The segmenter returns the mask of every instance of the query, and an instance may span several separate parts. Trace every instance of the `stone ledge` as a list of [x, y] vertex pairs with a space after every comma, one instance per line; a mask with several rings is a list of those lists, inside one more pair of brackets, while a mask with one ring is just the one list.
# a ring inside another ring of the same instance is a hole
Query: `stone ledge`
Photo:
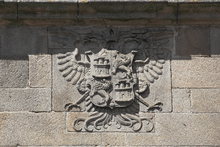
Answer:
[[52, 3], [59, 2], [63, 3], [61, 2], [74, 3], [81, 3], [98, 2], [145, 2], [143, 3], [152, 2], [160, 2], [177, 3], [202, 3], [206, 2], [207, 3], [220, 2], [220, 0], [0, 0], [0, 1], [7, 2], [35, 2], [33, 3], [42, 2], [47, 2]]

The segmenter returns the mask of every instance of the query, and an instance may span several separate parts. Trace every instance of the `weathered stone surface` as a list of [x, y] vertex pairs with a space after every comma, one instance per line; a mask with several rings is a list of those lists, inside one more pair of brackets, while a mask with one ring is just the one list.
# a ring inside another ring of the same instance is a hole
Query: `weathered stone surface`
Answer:
[[191, 92], [192, 108], [192, 112], [220, 112], [220, 89], [192, 89]]
[[171, 64], [172, 70], [172, 86], [175, 87], [192, 87], [190, 88], [199, 87], [216, 87], [214, 88], [220, 87], [220, 59], [218, 58], [204, 58], [200, 57], [202, 58], [194, 58], [191, 60], [172, 60], [172, 66]]
[[1, 88], [0, 91], [0, 101], [1, 99], [0, 107], [0, 111], [50, 111], [51, 109], [51, 93], [50, 89], [25, 89], [21, 88], [17, 89], [7, 88]]
[[[16, 9], [17, 5], [14, 3], [0, 3], [0, 19], [2, 23], [3, 19], [15, 19], [17, 18]], [[1, 22], [0, 24], [1, 26]]]
[[190, 112], [191, 108], [190, 94], [190, 90], [188, 89], [174, 89], [172, 90], [173, 100], [173, 112], [178, 112], [185, 113]]
[[[81, 3], [79, 8], [80, 12], [80, 18], [93, 18], [97, 17], [106, 18], [113, 18], [130, 19], [135, 17], [135, 16], [139, 18], [151, 18], [156, 17], [156, 12], [157, 4], [152, 4], [134, 3], [136, 2], [130, 3], [125, 3], [121, 2], [113, 3], [112, 2], [98, 3], [93, 2], [91, 3]], [[137, 9], [135, 8], [139, 7], [139, 9]]]
[[65, 126], [65, 113], [0, 113], [0, 144], [5, 145], [5, 144], [10, 145], [20, 144], [21, 145], [35, 145], [40, 146], [40, 145], [44, 146], [51, 145], [49, 146], [76, 145], [86, 146], [93, 145], [99, 145], [101, 141], [101, 133], [67, 133]]
[[211, 49], [211, 56], [213, 57], [217, 56], [215, 57], [220, 57], [220, 38], [219, 40], [220, 36], [220, 28], [218, 27], [213, 27], [212, 26], [210, 35]]
[[[109, 124], [111, 125], [105, 125], [105, 130], [102, 125], [97, 127], [101, 129], [99, 130], [94, 129], [92, 125], [88, 127], [90, 128], [88, 129], [93, 129], [93, 132], [103, 132], [105, 135], [105, 132], [109, 132], [111, 137], [111, 134], [110, 132], [114, 132], [118, 133], [123, 132], [131, 132], [135, 133], [133, 129], [132, 131], [132, 127], [137, 127], [140, 125], [138, 124], [131, 127], [129, 126], [123, 126], [122, 124], [120, 128], [118, 128], [118, 124], [116, 124], [116, 120], [115, 122], [113, 118]], [[90, 117], [88, 115], [92, 113], [84, 112], [68, 112], [67, 115], [66, 123], [67, 131], [70, 132], [76, 132], [76, 130], [74, 128], [74, 123], [76, 119], [85, 119], [85, 120]], [[143, 123], [141, 128], [139, 131], [139, 132], [144, 133], [152, 133], [155, 131], [154, 128], [155, 122], [154, 118], [155, 114], [153, 113], [141, 113], [138, 115], [142, 118], [148, 119], [151, 122], [149, 122], [146, 120], [142, 120]], [[80, 125], [76, 125], [77, 130], [78, 129], [82, 128], [82, 131], [85, 132], [84, 126], [83, 122], [80, 122]], [[113, 145], [114, 143], [110, 143], [108, 140], [103, 140], [104, 144], [107, 144]], [[116, 144], [120, 144], [118, 140], [115, 143], [116, 146]], [[107, 135], [103, 136], [106, 137]], [[112, 136], [113, 138], [114, 136], [114, 135]], [[106, 141], [106, 143], [104, 142]]]
[[51, 87], [51, 56], [49, 55], [30, 55], [29, 58], [29, 81], [30, 87], [42, 87], [44, 88]]
[[2, 44], [0, 50], [1, 53], [0, 54], [2, 58], [7, 58], [5, 59], [12, 58], [10, 59], [23, 58], [27, 58], [29, 54], [32, 54], [47, 53], [47, 32], [46, 27], [1, 27], [0, 30], [1, 38], [1, 42]]
[[[48, 3], [45, 5], [44, 3], [19, 3], [18, 6], [18, 18], [21, 19], [72, 19], [76, 18], [77, 10], [77, 4], [75, 3]], [[21, 2], [29, 1], [30, 2], [30, 0], [21, 0]], [[73, 0], [70, 2], [74, 2], [74, 0]], [[55, 1], [54, 1], [52, 2], [57, 2]]]
[[[198, 25], [205, 24], [218, 24], [220, 23], [219, 10], [220, 5], [219, 3], [215, 3], [214, 4], [215, 0], [211, 1], [208, 1], [211, 3], [202, 3], [203, 2], [201, 1], [206, 1], [204, 0], [200, 1], [196, 1], [197, 3], [185, 3], [179, 5], [178, 8], [178, 23], [181, 24], [200, 24]], [[182, 0], [178, 1], [181, 3], [183, 1], [187, 2], [191, 2], [191, 0], [185, 1], [186, 0]], [[197, 2], [202, 2], [201, 3], [199, 3]]]
[[125, 140], [126, 136], [126, 134], [124, 133], [102, 133], [102, 145], [107, 146], [125, 146], [126, 144]]
[[0, 60], [0, 87], [15, 87], [17, 88], [26, 87], [28, 82], [28, 61], [24, 60]]
[[156, 48], [160, 48], [166, 50], [172, 50], [174, 47], [174, 34], [173, 29], [167, 27], [157, 28], [135, 27], [98, 27], [92, 26], [94, 27], [48, 27], [48, 45], [51, 50], [58, 49], [71, 49], [78, 48], [80, 53], [84, 53], [86, 51], [91, 50], [94, 52], [98, 52], [100, 49], [105, 48], [110, 49], [119, 50], [127, 53], [133, 50], [149, 49]]
[[177, 56], [181, 56], [202, 55], [210, 55], [210, 39], [209, 41], [210, 34], [209, 36], [210, 31], [209, 27], [179, 27], [181, 28], [177, 28], [176, 47], [176, 54]]
[[220, 143], [220, 139], [219, 141], [220, 135], [219, 133], [220, 129], [220, 115], [219, 113], [215, 113], [207, 114], [209, 113], [197, 114], [189, 114], [183, 113], [185, 114], [177, 113], [172, 114], [164, 113], [160, 113], [156, 114], [156, 132], [153, 134], [142, 134], [144, 133], [137, 134], [127, 133], [127, 137], [126, 137], [128, 145], [145, 145], [143, 146], [150, 145], [188, 145], [186, 146], [195, 145], [219, 145]]

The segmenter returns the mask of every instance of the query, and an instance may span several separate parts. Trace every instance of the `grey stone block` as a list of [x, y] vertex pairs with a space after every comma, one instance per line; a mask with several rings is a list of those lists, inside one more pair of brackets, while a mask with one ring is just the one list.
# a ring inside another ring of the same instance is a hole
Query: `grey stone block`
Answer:
[[1, 27], [0, 30], [1, 38], [1, 42], [2, 44], [0, 50], [0, 54], [2, 58], [7, 58], [5, 59], [12, 58], [10, 59], [19, 58], [28, 58], [28, 55], [31, 54], [40, 54], [47, 53], [47, 32], [46, 27]]
[[[53, 3], [47, 3], [46, 5], [43, 3], [42, 2], [47, 0], [43, 0], [41, 3], [19, 3], [18, 6], [18, 18], [21, 19], [47, 19], [48, 22], [48, 19], [63, 19], [61, 20], [68, 19], [74, 19], [76, 18], [77, 10], [77, 4], [75, 3], [56, 3], [56, 0], [52, 2], [55, 2]], [[34, 0], [32, 0], [21, 0], [21, 2], [30, 2]], [[71, 2], [76, 2], [76, 0], [72, 0]], [[66, 0], [62, 1], [65, 2], [65, 1]]]
[[210, 41], [209, 36], [210, 38], [210, 31], [209, 27], [179, 27], [181, 28], [177, 28], [176, 47], [176, 56], [185, 56], [185, 57], [193, 55], [195, 56], [199, 56], [203, 55], [208, 56], [210, 55]]
[[67, 133], [65, 125], [65, 113], [30, 113], [26, 113], [0, 113], [0, 140], [1, 145], [16, 145], [14, 144], [27, 145], [48, 146], [48, 145], [53, 146], [60, 146], [64, 145], [67, 146], [72, 145], [76, 146], [99, 145], [101, 141], [101, 133]]
[[126, 139], [125, 141], [126, 135], [125, 133], [102, 133], [102, 145], [105, 146], [125, 146], [126, 144]]
[[[4, 20], [10, 19], [8, 20], [13, 19], [11, 20], [17, 19], [17, 7], [16, 3], [4, 3], [0, 2], [0, 20], [1, 20], [0, 24], [4, 24]], [[7, 22], [6, 23], [7, 25]]]
[[157, 123], [156, 124], [156, 133], [154, 134], [137, 134], [127, 133], [127, 138], [126, 136], [127, 144], [130, 146], [135, 145], [133, 146], [140, 145], [144, 146], [149, 145], [154, 145], [167, 146], [165, 145], [171, 146], [169, 145], [176, 146], [182, 145], [189, 146], [194, 145], [201, 146], [205, 145], [209, 146], [213, 145], [214, 146], [218, 146], [220, 143], [219, 136], [220, 138], [219, 130], [220, 132], [220, 114], [218, 113], [202, 113], [198, 114], [176, 113], [171, 114], [165, 113], [157, 113], [155, 119]]
[[51, 93], [50, 89], [22, 89], [2, 88], [0, 90], [0, 101], [1, 99], [0, 107], [0, 111], [43, 111], [50, 111], [51, 109]]
[[206, 58], [200, 57], [198, 58], [194, 58], [191, 60], [172, 60], [172, 65], [171, 63], [172, 71], [172, 86], [178, 88], [178, 87], [185, 88], [189, 87], [190, 88], [200, 88], [204, 87], [209, 88], [219, 88], [220, 86], [220, 75], [219, 77], [220, 72], [220, 68], [219, 63], [220, 65], [220, 59], [218, 58]]
[[193, 24], [197, 25], [206, 24], [211, 24], [211, 25], [220, 23], [219, 10], [220, 5], [219, 3], [215, 3], [214, 4], [215, 0], [211, 1], [208, 0], [206, 1], [210, 3], [202, 3], [206, 0], [204, 0], [194, 3], [190, 3], [192, 2], [191, 0], [185, 1], [187, 0], [183, 0], [187, 3], [182, 3], [181, 4], [182, 0], [179, 0], [180, 3], [178, 9], [178, 23], [181, 24]]
[[187, 113], [191, 111], [190, 90], [188, 89], [174, 89], [172, 90], [173, 100], [173, 112], [183, 113]]
[[214, 57], [220, 57], [220, 28], [218, 27], [213, 27], [212, 26], [210, 35], [211, 47], [211, 56]]
[[44, 88], [51, 87], [51, 56], [49, 55], [30, 55], [29, 58], [29, 81], [30, 87], [42, 87]]
[[26, 87], [28, 82], [28, 61], [24, 60], [0, 60], [0, 70], [1, 68], [0, 75], [0, 87], [16, 87], [20, 88], [22, 87]]
[[192, 92], [191, 96], [192, 102], [192, 112], [220, 112], [220, 89], [192, 89], [191, 92]]

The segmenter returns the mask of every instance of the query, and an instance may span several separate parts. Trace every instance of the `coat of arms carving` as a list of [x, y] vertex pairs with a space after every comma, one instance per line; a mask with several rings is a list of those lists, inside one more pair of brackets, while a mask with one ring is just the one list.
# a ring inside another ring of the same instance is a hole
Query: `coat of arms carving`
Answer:
[[[155, 102], [147, 101], [143, 95], [148, 92], [150, 86], [162, 73], [163, 65], [166, 61], [161, 59], [155, 60], [148, 58], [142, 60], [134, 59], [138, 51], [132, 50], [131, 52], [124, 54], [118, 50], [100, 49], [99, 53], [94, 53], [91, 51], [87, 51], [83, 54], [79, 54], [77, 47], [74, 51], [57, 55], [58, 61], [59, 69], [65, 79], [73, 85], [75, 85], [82, 96], [76, 102], [65, 104], [66, 111], [70, 111], [74, 108], [81, 108], [80, 104], [84, 103], [85, 107], [85, 111], [89, 113], [89, 118], [78, 118], [73, 122], [73, 126], [76, 131], [87, 131], [89, 132], [108, 129], [113, 124], [119, 130], [122, 126], [130, 128], [134, 131], [140, 131], [144, 121], [149, 127], [145, 131], [152, 131], [153, 125], [150, 118], [146, 118], [139, 116], [138, 104], [141, 103], [146, 106], [148, 111], [162, 110], [162, 101]], [[78, 56], [82, 57], [79, 59], [76, 57]]]

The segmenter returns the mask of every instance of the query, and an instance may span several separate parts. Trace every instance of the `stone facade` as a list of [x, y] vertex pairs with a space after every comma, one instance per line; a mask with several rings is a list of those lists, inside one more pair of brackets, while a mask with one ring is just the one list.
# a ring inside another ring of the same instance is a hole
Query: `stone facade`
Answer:
[[214, 2], [204, 3], [170, 3], [122, 2], [87, 2], [81, 1], [69, 3], [12, 3], [17, 1], [10, 3], [0, 3], [0, 147], [37, 147], [112, 146], [220, 146], [220, 28], [219, 24], [220, 16], [220, 5]]

